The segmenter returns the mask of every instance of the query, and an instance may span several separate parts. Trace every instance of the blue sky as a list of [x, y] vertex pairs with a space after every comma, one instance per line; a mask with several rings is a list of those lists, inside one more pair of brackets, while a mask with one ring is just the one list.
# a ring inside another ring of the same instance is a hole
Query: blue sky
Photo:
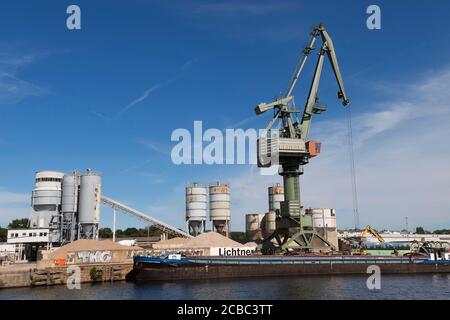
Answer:
[[[29, 216], [29, 199], [36, 170], [68, 170], [94, 168], [103, 174], [103, 193], [179, 227], [184, 226], [184, 186], [191, 181], [209, 183], [218, 180], [229, 182], [232, 189], [232, 224], [236, 230], [243, 230], [245, 213], [267, 210], [266, 190], [268, 183], [280, 181], [279, 177], [261, 178], [250, 165], [176, 166], [170, 161], [171, 133], [178, 128], [193, 129], [193, 120], [202, 120], [204, 129], [232, 127], [238, 122], [243, 129], [265, 127], [269, 118], [253, 116], [253, 108], [258, 102], [269, 101], [285, 89], [312, 27], [319, 22], [324, 22], [333, 38], [353, 112], [355, 148], [361, 223], [382, 227], [400, 228], [404, 226], [404, 217], [409, 216], [410, 226], [422, 225], [431, 229], [450, 226], [450, 144], [445, 141], [449, 135], [450, 27], [450, 4], [446, 1], [376, 1], [381, 8], [382, 30], [367, 30], [366, 25], [368, 1], [231, 1], [40, 1], [38, 7], [33, 1], [18, 1], [0, 3], [0, 224], [6, 224], [14, 217]], [[304, 206], [336, 207], [339, 227], [353, 226], [344, 111], [334, 96], [337, 89], [329, 65], [325, 66], [321, 84], [321, 100], [330, 110], [314, 120], [311, 136], [323, 142], [323, 153], [307, 167], [302, 182]], [[303, 105], [314, 63], [311, 58], [295, 90], [297, 105]], [[80, 5], [82, 30], [69, 31], [66, 27], [66, 7], [71, 4]], [[140, 222], [121, 216], [118, 227], [141, 226]], [[110, 225], [111, 213], [108, 208], [102, 208], [102, 226]]]

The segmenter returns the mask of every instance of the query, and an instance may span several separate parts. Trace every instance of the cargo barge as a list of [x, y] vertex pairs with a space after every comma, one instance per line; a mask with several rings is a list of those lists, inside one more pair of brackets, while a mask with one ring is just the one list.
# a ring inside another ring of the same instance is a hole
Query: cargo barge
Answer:
[[135, 256], [133, 272], [135, 281], [176, 280], [215, 279], [224, 278], [274, 276], [352, 274], [367, 274], [369, 266], [375, 265], [379, 267], [382, 274], [395, 273], [450, 273], [450, 260], [436, 260], [424, 257], [417, 258], [384, 256], [371, 257], [361, 256], [260, 256], [238, 257], [188, 257], [176, 258], [170, 257], [163, 258], [143, 256]]

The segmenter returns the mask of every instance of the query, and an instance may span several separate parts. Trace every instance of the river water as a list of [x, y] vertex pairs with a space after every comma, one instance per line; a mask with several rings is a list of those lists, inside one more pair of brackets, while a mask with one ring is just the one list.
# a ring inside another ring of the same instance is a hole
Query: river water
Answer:
[[308, 276], [230, 279], [140, 283], [124, 282], [89, 284], [81, 284], [81, 290], [70, 290], [65, 286], [6, 289], [0, 290], [0, 299], [90, 299], [94, 300], [109, 299], [135, 299], [166, 300], [189, 299], [199, 300], [246, 299], [386, 299], [443, 299], [450, 300], [450, 274], [416, 274], [414, 275], [383, 275], [381, 279], [381, 289], [368, 290], [366, 283], [368, 276], [358, 275]]

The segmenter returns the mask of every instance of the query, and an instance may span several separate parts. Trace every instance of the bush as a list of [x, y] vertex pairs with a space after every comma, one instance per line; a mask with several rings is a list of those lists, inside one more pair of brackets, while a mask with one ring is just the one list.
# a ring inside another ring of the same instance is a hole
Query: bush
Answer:
[[103, 274], [102, 270], [97, 270], [97, 268], [96, 267], [92, 267], [90, 271], [90, 277], [92, 281], [99, 281], [103, 280]]

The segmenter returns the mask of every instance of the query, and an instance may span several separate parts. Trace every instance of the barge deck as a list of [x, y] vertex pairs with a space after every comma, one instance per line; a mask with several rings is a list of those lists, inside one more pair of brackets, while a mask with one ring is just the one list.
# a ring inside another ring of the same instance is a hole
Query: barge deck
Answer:
[[191, 257], [176, 259], [136, 256], [134, 260], [134, 272], [136, 281], [215, 279], [224, 278], [274, 276], [351, 274], [368, 274], [368, 267], [375, 265], [379, 267], [381, 273], [450, 273], [450, 260], [432, 260], [425, 258], [412, 258], [386, 256], [382, 257], [326, 256], [261, 256], [239, 257]]

